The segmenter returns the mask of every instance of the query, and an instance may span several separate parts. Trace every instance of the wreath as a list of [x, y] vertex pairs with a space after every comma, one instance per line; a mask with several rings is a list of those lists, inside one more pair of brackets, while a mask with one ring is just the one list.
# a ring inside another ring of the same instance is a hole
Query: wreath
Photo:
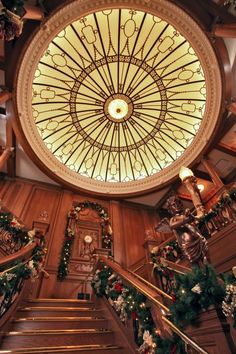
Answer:
[[73, 206], [73, 207], [68, 213], [66, 230], [65, 231], [65, 238], [62, 250], [61, 255], [60, 261], [58, 269], [58, 279], [63, 280], [67, 276], [68, 272], [68, 267], [71, 255], [72, 246], [75, 236], [75, 230], [76, 222], [79, 218], [79, 213], [83, 210], [89, 208], [96, 211], [101, 218], [102, 238], [102, 248], [111, 249], [112, 243], [112, 229], [110, 224], [107, 210], [99, 204], [94, 202], [86, 201], [77, 204]]

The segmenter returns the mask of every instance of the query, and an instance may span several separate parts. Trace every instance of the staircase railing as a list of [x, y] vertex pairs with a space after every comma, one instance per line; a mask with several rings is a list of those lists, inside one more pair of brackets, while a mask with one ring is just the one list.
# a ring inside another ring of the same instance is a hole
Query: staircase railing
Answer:
[[[0, 326], [2, 327], [7, 321], [11, 311], [7, 311], [13, 308], [18, 301], [22, 292], [25, 280], [31, 278], [37, 278], [40, 272], [44, 272], [43, 265], [46, 253], [46, 249], [44, 247], [44, 236], [40, 231], [34, 230], [28, 231], [22, 223], [17, 220], [12, 214], [5, 209], [0, 208], [0, 233], [2, 237], [0, 240], [0, 245], [1, 249], [5, 250], [8, 254], [0, 258]], [[7, 246], [12, 243], [12, 248]], [[7, 244], [3, 244], [5, 240]]]
[[149, 301], [153, 307], [158, 309], [158, 312], [160, 315], [165, 328], [167, 325], [169, 329], [179, 337], [182, 339], [185, 344], [186, 351], [184, 352], [189, 353], [191, 347], [191, 353], [207, 354], [208, 352], [199, 346], [195, 341], [190, 338], [182, 331], [174, 325], [168, 317], [170, 313], [168, 307], [164, 303], [166, 299], [170, 301], [171, 297], [160, 289], [142, 278], [134, 273], [130, 271], [124, 269], [118, 264], [112, 260], [104, 256], [98, 257], [98, 262], [102, 262], [120, 277], [127, 283], [137, 290], [137, 292], [144, 295]]
[[31, 278], [37, 278], [39, 273], [39, 272], [43, 271], [42, 267], [43, 259], [45, 255], [45, 251], [43, 247], [43, 240], [40, 245], [33, 242], [13, 255], [6, 257], [0, 261], [0, 265], [1, 269], [5, 268], [0, 274], [0, 318], [5, 314], [18, 297], [21, 292], [25, 280]]
[[3, 257], [18, 252], [21, 248], [25, 246], [32, 241], [32, 238], [29, 236], [28, 231], [24, 226], [22, 222], [14, 216], [11, 212], [1, 205], [1, 200], [0, 202], [0, 252]]

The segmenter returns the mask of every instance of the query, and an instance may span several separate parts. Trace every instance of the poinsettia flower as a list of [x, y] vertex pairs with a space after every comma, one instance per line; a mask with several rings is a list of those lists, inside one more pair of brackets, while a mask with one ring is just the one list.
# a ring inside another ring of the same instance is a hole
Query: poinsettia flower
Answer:
[[121, 293], [123, 288], [123, 287], [118, 281], [114, 286], [114, 290], [116, 290], [116, 292]]

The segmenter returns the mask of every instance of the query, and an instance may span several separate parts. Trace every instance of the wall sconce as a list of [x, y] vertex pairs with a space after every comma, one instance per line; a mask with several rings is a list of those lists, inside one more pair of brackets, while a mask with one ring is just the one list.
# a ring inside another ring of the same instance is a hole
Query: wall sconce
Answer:
[[197, 213], [196, 218], [202, 218], [205, 214], [205, 210], [203, 206], [199, 188], [198, 188], [197, 184], [197, 180], [193, 173], [189, 168], [182, 166], [180, 169], [179, 176], [182, 181], [182, 183], [186, 188], [190, 194], [193, 203], [196, 209]]

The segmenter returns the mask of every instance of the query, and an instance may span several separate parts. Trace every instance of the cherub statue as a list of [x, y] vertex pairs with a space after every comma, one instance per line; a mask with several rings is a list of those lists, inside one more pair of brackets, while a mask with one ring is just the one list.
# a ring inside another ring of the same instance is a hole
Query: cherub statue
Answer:
[[188, 259], [191, 265], [202, 265], [202, 263], [206, 263], [208, 260], [208, 246], [207, 241], [204, 237], [199, 231], [195, 223], [195, 218], [189, 209], [184, 210], [181, 200], [175, 195], [168, 198], [167, 203], [167, 207], [172, 216], [170, 220], [166, 218], [163, 219], [156, 228], [157, 231], [167, 233], [173, 231], [178, 243], [184, 254]]

